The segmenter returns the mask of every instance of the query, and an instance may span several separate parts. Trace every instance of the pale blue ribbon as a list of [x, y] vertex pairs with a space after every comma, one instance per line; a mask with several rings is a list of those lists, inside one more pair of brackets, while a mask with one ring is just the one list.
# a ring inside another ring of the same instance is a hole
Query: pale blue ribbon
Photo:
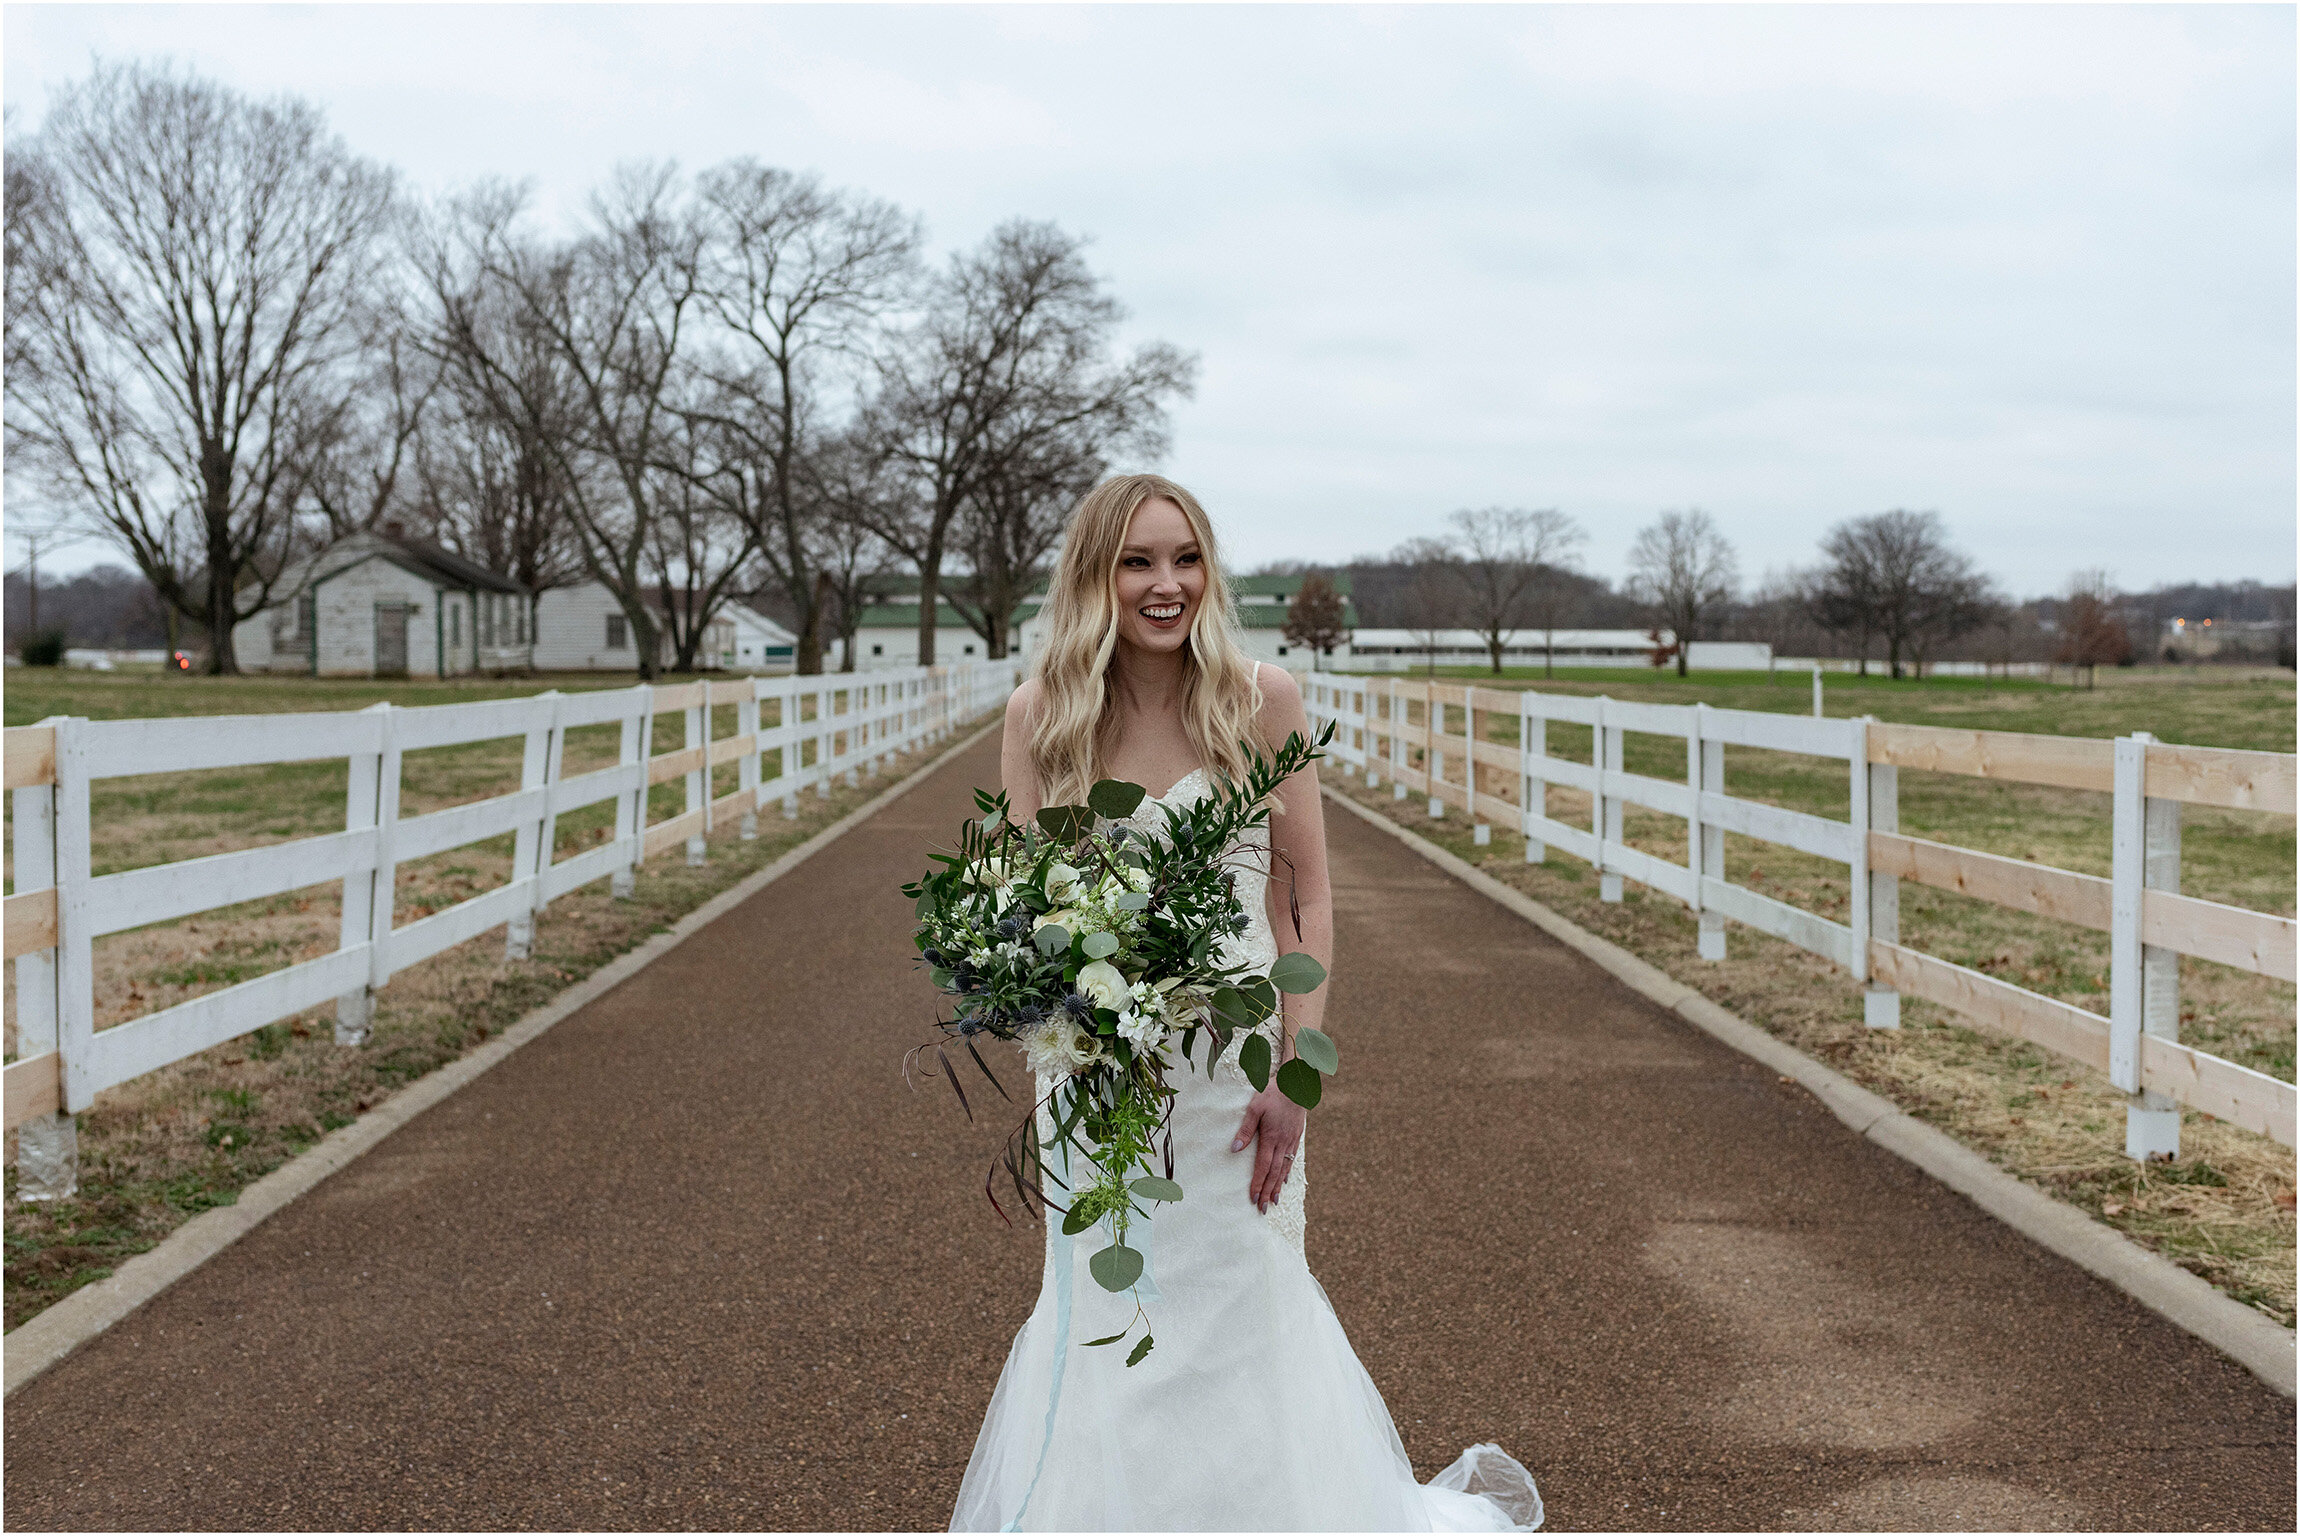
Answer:
[[[1055, 1235], [1056, 1345], [1041, 1451], [1030, 1482], [1014, 1516], [1001, 1527], [1002, 1532], [1016, 1532], [1041, 1476], [1051, 1447], [1071, 1341], [1074, 1271], [1074, 1237], [1067, 1234]], [[1143, 1269], [1135, 1287], [1139, 1301], [1146, 1303], [1161, 1299], [1150, 1266], [1152, 1224], [1146, 1214], [1130, 1222], [1130, 1234], [1139, 1233], [1136, 1249], [1143, 1257]], [[1115, 1212], [1104, 1220], [1115, 1241]], [[1068, 1144], [1064, 1144], [1065, 1174], [1069, 1173]]]

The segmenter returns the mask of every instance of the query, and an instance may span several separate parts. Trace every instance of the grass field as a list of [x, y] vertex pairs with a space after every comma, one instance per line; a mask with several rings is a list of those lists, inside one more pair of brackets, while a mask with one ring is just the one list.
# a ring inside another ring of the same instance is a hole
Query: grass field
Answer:
[[[335, 1046], [328, 1009], [280, 1022], [102, 1094], [80, 1121], [82, 1188], [75, 1200], [7, 1208], [5, 1322], [9, 1328], [161, 1238], [193, 1213], [235, 1199], [239, 1189], [415, 1078], [454, 1058], [834, 820], [881, 786], [867, 781], [799, 797], [797, 819], [766, 812], [755, 841], [715, 840], [707, 865], [691, 869], [673, 852], [644, 865], [634, 900], [613, 901], [604, 879], [554, 902], [539, 921], [530, 960], [506, 961], [500, 928], [401, 972], [380, 994], [371, 1039], [358, 1049]], [[99, 781], [95, 787], [93, 863], [98, 874], [342, 829], [347, 765], [334, 761]], [[99, 939], [95, 948], [98, 1028], [331, 951], [338, 941], [339, 882]], [[417, 706], [536, 693], [532, 679], [483, 684], [183, 678], [10, 669], [5, 722], [15, 726], [64, 712], [93, 718], [354, 709], [382, 700]], [[516, 789], [523, 743], [511, 738], [407, 755], [402, 810], [411, 815]], [[400, 925], [508, 880], [513, 839], [507, 835], [399, 867], [394, 923]], [[570, 732], [564, 767], [571, 774], [615, 761], [619, 726]], [[559, 820], [559, 856], [612, 834], [612, 807], [602, 804]], [[684, 803], [677, 782], [654, 787], [650, 819], [675, 814]], [[683, 722], [659, 719], [654, 751], [683, 746]], [[6, 984], [8, 1058], [15, 1059], [13, 968]], [[561, 688], [629, 686], [625, 676], [557, 683]], [[714, 737], [733, 733], [734, 708], [714, 710]], [[736, 788], [735, 764], [717, 769], [715, 795]], [[896, 759], [899, 774], [927, 754]]]
[[[2294, 1304], [2293, 1153], [2265, 1139], [2186, 1113], [2180, 1163], [2141, 1168], [2122, 1157], [2123, 1099], [2104, 1082], [2036, 1047], [1973, 1029], [1933, 1006], [1906, 999], [1902, 1031], [1867, 1031], [1857, 988], [1824, 962], [1785, 943], [1733, 926], [1726, 963], [1698, 961], [1693, 916], [1676, 900], [1631, 884], [1623, 903], [1600, 903], [1594, 873], [1564, 852], [1527, 867], [1515, 832], [1496, 826], [1490, 847], [1476, 848], [1458, 811], [1433, 823], [1423, 802], [1329, 772], [1327, 781], [1636, 953], [1985, 1152], [2004, 1166], [2149, 1243], [2289, 1326]], [[1827, 713], [1903, 722], [2102, 738], [2142, 728], [2169, 742], [2292, 751], [2295, 722], [2293, 677], [2106, 673], [2093, 691], [2027, 681], [1827, 679]], [[2109, 796], [1903, 770], [1899, 777], [1902, 830], [1928, 838], [2093, 874], [2110, 873]], [[1904, 943], [2097, 1012], [2107, 1010], [2108, 937], [1904, 881], [1900, 908]], [[2193, 807], [2183, 811], [2183, 891], [2289, 916], [2295, 910], [2293, 818]], [[2294, 1077], [2294, 987], [2187, 957], [2182, 960], [2182, 1040], [2290, 1081]], [[1810, 676], [1575, 674], [1556, 679], [1440, 669], [1444, 680], [1648, 701], [1810, 713]], [[1735, 882], [1843, 923], [1850, 907], [1845, 866], [1729, 834], [1727, 872]], [[1842, 763], [1730, 747], [1725, 780], [1732, 795], [1844, 819], [1850, 779]], [[1684, 781], [1683, 740], [1628, 733], [1623, 756], [1629, 771]], [[1630, 807], [1624, 831], [1632, 846], [1683, 863], [1684, 822]], [[1552, 722], [1546, 739], [1553, 755], [1587, 762], [1590, 732]], [[1570, 824], [1587, 825], [1587, 796], [1552, 787], [1547, 813]], [[1515, 745], [1517, 719], [1489, 716], [1489, 737]], [[1446, 728], [1465, 729], [1457, 708]]]

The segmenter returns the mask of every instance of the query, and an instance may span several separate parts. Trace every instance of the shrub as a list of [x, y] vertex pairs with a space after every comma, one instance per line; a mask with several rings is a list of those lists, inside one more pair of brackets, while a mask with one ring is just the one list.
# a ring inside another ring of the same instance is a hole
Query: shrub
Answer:
[[67, 640], [66, 632], [59, 628], [50, 628], [30, 636], [23, 642], [20, 653], [23, 661], [27, 666], [52, 667], [59, 666], [62, 662]]

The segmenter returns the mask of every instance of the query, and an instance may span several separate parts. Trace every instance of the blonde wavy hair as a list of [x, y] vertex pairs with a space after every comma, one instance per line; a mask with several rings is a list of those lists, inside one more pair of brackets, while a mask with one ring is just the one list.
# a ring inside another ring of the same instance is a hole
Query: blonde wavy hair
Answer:
[[1083, 498], [1071, 517], [1051, 586], [1045, 639], [1033, 670], [1041, 691], [1029, 748], [1045, 805], [1083, 803], [1107, 756], [1114, 717], [1110, 667], [1118, 640], [1120, 614], [1116, 591], [1120, 555], [1133, 514], [1147, 501], [1164, 498], [1181, 509], [1197, 542], [1207, 582], [1183, 648], [1188, 659], [1180, 709], [1186, 735], [1209, 773], [1217, 779], [1242, 783], [1250, 766], [1250, 746], [1260, 746], [1257, 719], [1263, 700], [1254, 663], [1244, 654], [1235, 609], [1208, 515], [1192, 493], [1159, 475], [1131, 474], [1106, 479]]

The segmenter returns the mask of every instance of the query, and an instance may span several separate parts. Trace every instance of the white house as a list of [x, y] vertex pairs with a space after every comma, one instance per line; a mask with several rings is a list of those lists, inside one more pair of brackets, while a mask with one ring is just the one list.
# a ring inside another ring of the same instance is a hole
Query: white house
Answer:
[[[1547, 660], [1557, 667], [1635, 667], [1649, 665], [1657, 643], [1651, 632], [1631, 629], [1601, 630], [1563, 628], [1552, 631], [1520, 628], [1505, 635], [1502, 659], [1504, 667], [1539, 667]], [[1491, 664], [1483, 633], [1470, 629], [1433, 630], [1387, 628], [1356, 630], [1352, 643], [1352, 671], [1409, 671], [1427, 665], [1466, 666]], [[1688, 670], [1768, 670], [1771, 660], [1770, 645], [1762, 642], [1692, 641], [1687, 648]], [[1672, 631], [1658, 631], [1661, 644], [1673, 641]]]
[[770, 617], [739, 601], [728, 604], [723, 614], [732, 627], [733, 639], [731, 652], [724, 657], [721, 665], [741, 671], [788, 670], [795, 665], [797, 636]]
[[277, 588], [282, 598], [234, 627], [233, 638], [237, 661], [246, 670], [329, 676], [397, 676], [440, 677], [525, 670], [531, 663], [527, 591], [517, 583], [436, 545], [406, 537], [391, 523], [382, 531], [352, 534], [289, 569]]
[[[537, 601], [535, 668], [540, 671], [637, 671], [638, 659], [624, 607], [602, 583], [590, 582], [546, 591]], [[770, 670], [791, 665], [797, 638], [780, 624], [738, 601], [729, 601], [709, 621], [695, 658], [698, 669]], [[667, 668], [677, 661], [676, 648], [665, 633], [657, 666]]]
[[[916, 666], [919, 602], [915, 592], [864, 605], [855, 632], [856, 671], [867, 671]], [[936, 660], [945, 665], [988, 659], [989, 645], [947, 602], [937, 602]], [[1020, 606], [1010, 632], [1009, 656], [1027, 656], [1039, 604], [1034, 597]], [[835, 639], [826, 648], [826, 669], [847, 671], [845, 643]]]

